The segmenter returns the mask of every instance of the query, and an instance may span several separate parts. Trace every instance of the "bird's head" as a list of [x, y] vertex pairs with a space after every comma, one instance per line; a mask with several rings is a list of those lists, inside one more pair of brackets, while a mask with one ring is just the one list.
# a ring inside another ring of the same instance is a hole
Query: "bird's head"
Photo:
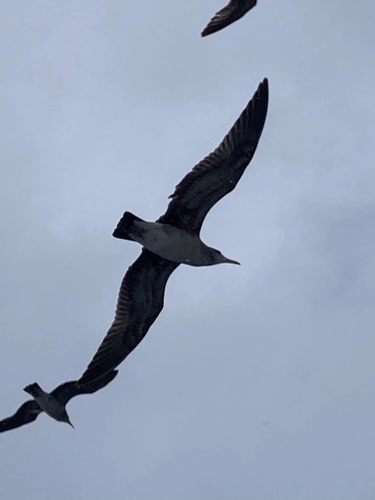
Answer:
[[241, 264], [237, 261], [233, 260], [226, 257], [218, 250], [211, 248], [210, 249], [210, 264], [208, 265], [214, 265], [222, 263], [229, 263], [239, 265]]
[[72, 424], [68, 415], [66, 411], [65, 412], [61, 420], [63, 422], [68, 424], [72, 427], [74, 428], [73, 424]]

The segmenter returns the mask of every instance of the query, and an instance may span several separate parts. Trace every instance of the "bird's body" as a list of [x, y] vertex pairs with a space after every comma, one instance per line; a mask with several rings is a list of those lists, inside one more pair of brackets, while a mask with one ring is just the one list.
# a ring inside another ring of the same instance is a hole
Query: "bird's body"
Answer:
[[52, 418], [60, 422], [65, 422], [73, 427], [66, 410], [67, 403], [74, 397], [78, 395], [94, 393], [109, 384], [116, 376], [118, 372], [116, 370], [107, 372], [103, 377], [97, 379], [94, 383], [88, 385], [83, 388], [77, 387], [76, 381], [72, 381], [61, 384], [50, 393], [45, 392], [37, 383], [30, 384], [23, 389], [35, 399], [27, 401], [21, 405], [15, 414], [0, 421], [0, 433], [22, 426], [35, 420], [40, 413], [44, 412]]
[[205, 246], [197, 236], [191, 235], [180, 229], [167, 224], [162, 224], [154, 222], [148, 222], [143, 225], [144, 229], [143, 238], [135, 239], [147, 249], [153, 253], [165, 259], [178, 263], [183, 263], [194, 266], [202, 266], [206, 265], [205, 252]]
[[66, 422], [71, 425], [65, 406], [56, 396], [51, 393], [46, 392], [36, 383], [24, 387], [24, 390], [33, 397], [41, 409], [43, 411], [48, 415], [57, 421]]
[[196, 266], [205, 266], [222, 263], [238, 263], [223, 256], [219, 251], [205, 245], [200, 239], [201, 226], [209, 210], [223, 197], [235, 188], [256, 150], [266, 119], [268, 104], [268, 81], [264, 78], [250, 101], [220, 145], [189, 172], [176, 187], [166, 211], [156, 222], [147, 222], [129, 212], [125, 212], [113, 234], [114, 237], [138, 242], [144, 247], [140, 256], [129, 268], [124, 277], [120, 288], [115, 318], [111, 326], [88, 367], [77, 383], [79, 387], [84, 387], [118, 366], [141, 341], [163, 308], [165, 287], [172, 272], [181, 264]]
[[113, 236], [124, 239], [130, 239], [139, 243], [145, 248], [158, 256], [173, 262], [182, 263], [193, 266], [207, 266], [216, 264], [221, 262], [234, 263], [238, 262], [226, 258], [218, 251], [204, 244], [198, 235], [190, 233], [172, 225], [155, 222], [148, 222], [140, 219], [129, 212], [125, 212], [116, 229]]

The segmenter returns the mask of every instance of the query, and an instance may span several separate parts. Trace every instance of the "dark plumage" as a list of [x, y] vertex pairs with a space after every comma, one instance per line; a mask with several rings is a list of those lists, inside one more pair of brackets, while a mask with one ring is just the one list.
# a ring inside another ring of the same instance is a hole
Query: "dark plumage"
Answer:
[[[61, 414], [63, 418], [57, 418], [53, 415], [49, 415], [57, 420], [68, 423], [70, 422], [65, 409], [66, 404], [75, 396], [83, 394], [90, 394], [95, 392], [109, 384], [116, 376], [118, 372], [116, 370], [105, 374], [104, 376], [94, 382], [83, 387], [77, 387], [76, 381], [65, 382], [53, 390], [50, 394], [43, 392], [37, 384], [32, 384], [23, 389], [27, 392], [37, 396], [38, 392], [40, 391], [49, 397], [49, 405], [61, 410]], [[28, 400], [19, 407], [15, 414], [0, 421], [0, 432], [4, 432], [24, 425], [33, 422], [43, 410], [36, 400]]]
[[257, 0], [230, 0], [229, 4], [222, 9], [216, 13], [209, 23], [202, 32], [201, 35], [203, 37], [219, 31], [224, 28], [236, 21], [242, 17], [257, 4]]
[[[198, 238], [204, 218], [215, 203], [235, 188], [256, 150], [265, 122], [268, 105], [268, 81], [264, 78], [251, 100], [220, 145], [189, 172], [176, 187], [165, 214], [158, 219], [157, 223], [170, 225]], [[159, 256], [144, 248], [141, 255], [129, 268], [121, 284], [114, 322], [78, 383], [84, 386], [119, 365], [141, 341], [163, 308], [165, 286], [171, 274], [180, 264]], [[132, 220], [132, 214], [127, 213], [125, 221], [121, 230], [127, 238], [129, 224]], [[220, 254], [217, 250], [211, 249]]]

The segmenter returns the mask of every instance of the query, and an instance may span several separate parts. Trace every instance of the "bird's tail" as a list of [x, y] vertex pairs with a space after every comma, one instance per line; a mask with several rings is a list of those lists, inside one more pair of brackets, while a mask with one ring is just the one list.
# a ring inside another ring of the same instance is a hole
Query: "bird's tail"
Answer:
[[32, 383], [34, 384], [27, 385], [23, 390], [32, 396], [37, 396], [44, 392], [43, 391], [40, 386], [36, 383]]
[[137, 224], [137, 222], [146, 222], [140, 218], [129, 212], [125, 212], [122, 217], [112, 235], [117, 238], [134, 241], [137, 241], [140, 236], [142, 236], [143, 231]]

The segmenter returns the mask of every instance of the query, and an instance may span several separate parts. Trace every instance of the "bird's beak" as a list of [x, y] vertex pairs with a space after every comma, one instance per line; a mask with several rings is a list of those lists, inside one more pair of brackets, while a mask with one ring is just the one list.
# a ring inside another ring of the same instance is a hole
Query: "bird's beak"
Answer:
[[75, 429], [73, 425], [69, 419], [67, 422], [73, 429]]
[[229, 259], [225, 257], [224, 258], [223, 262], [225, 263], [229, 263], [238, 265], [242, 265], [239, 262], [231, 259]]

